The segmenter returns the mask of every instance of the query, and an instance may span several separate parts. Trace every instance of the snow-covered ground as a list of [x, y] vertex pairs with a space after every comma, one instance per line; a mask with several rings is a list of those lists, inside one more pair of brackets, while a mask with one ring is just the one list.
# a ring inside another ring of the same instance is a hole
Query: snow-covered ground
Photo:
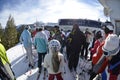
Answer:
[[[7, 51], [7, 55], [11, 63], [12, 67], [13, 70], [17, 79], [18, 80], [36, 80], [38, 72], [36, 71], [38, 71], [37, 64], [36, 62], [36, 64], [34, 68], [35, 69], [31, 69], [33, 70], [27, 72], [28, 66], [28, 61], [26, 59], [26, 53], [25, 49], [22, 44], [19, 44], [13, 47], [8, 50]], [[64, 79], [65, 80], [75, 80], [72, 76], [72, 75], [69, 70], [67, 66], [67, 65], [66, 63], [65, 68], [66, 74], [64, 74], [62, 75]], [[35, 49], [33, 49], [34, 56], [35, 58], [35, 63], [37, 59], [37, 54]], [[42, 72], [40, 76], [39, 80], [43, 80], [43, 69]], [[46, 77], [46, 80], [48, 80], [48, 77]]]
[[[27, 72], [28, 66], [28, 62], [26, 58], [26, 52], [24, 46], [21, 44], [17, 44], [17, 45], [13, 47], [8, 50], [7, 51], [7, 55], [11, 63], [12, 67], [13, 70], [17, 79], [18, 80], [36, 80], [37, 78], [38, 73], [37, 62], [36, 63], [37, 59], [37, 53], [35, 49], [33, 47], [34, 62], [35, 60], [36, 64], [34, 68], [28, 71]], [[84, 79], [77, 79], [79, 78], [78, 75], [76, 79], [73, 77], [73, 74], [75, 74], [75, 73], [71, 73], [68, 68], [67, 63], [65, 65], [65, 69], [66, 73], [65, 74], [63, 73], [62, 75], [64, 79], [64, 80], [89, 80], [89, 75], [85, 76], [86, 74], [87, 73], [83, 73], [84, 75]], [[39, 80], [43, 80], [44, 74], [43, 68], [39, 79]], [[78, 65], [77, 70], [77, 72], [80, 72], [80, 68]], [[48, 75], [46, 75], [46, 80], [48, 80]], [[83, 64], [85, 64], [85, 61], [83, 61]], [[120, 80], [120, 75], [118, 79], [119, 80]], [[97, 80], [96, 78], [93, 80]], [[81, 62], [80, 60], [79, 63]]]

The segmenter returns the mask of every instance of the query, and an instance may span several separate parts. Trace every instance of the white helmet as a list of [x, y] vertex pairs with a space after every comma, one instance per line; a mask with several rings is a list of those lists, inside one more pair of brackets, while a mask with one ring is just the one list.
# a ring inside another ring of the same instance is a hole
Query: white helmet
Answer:
[[49, 44], [49, 48], [51, 49], [52, 48], [56, 48], [57, 52], [58, 51], [61, 49], [61, 45], [59, 41], [55, 39], [54, 39], [50, 41]]

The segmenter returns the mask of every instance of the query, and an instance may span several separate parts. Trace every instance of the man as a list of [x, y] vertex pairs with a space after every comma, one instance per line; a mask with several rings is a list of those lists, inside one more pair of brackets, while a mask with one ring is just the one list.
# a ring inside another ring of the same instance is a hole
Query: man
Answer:
[[78, 64], [79, 57], [80, 51], [81, 53], [81, 48], [83, 45], [84, 43], [85, 45], [85, 39], [86, 41], [84, 33], [81, 31], [80, 30], [78, 25], [76, 23], [75, 25], [74, 23], [73, 28], [67, 39], [67, 41], [66, 45], [67, 43], [66, 47], [68, 62], [68, 66], [70, 70], [70, 71], [75, 70], [76, 72], [76, 68]]
[[[45, 59], [44, 58], [47, 53], [48, 48], [47, 50], [48, 40], [46, 34], [44, 33], [42, 28], [39, 28], [39, 29], [36, 35], [35, 36], [34, 45], [37, 50], [38, 54], [38, 62], [39, 74], [41, 72], [42, 64], [42, 60], [43, 60]], [[42, 59], [42, 58], [43, 58], [43, 59]]]
[[[103, 60], [102, 64], [101, 65], [98, 69], [99, 70], [96, 70], [94, 74], [91, 75], [91, 79], [89, 80], [93, 80], [93, 79], [97, 74], [102, 73], [103, 73], [105, 69], [108, 64], [108, 59], [106, 58], [105, 57], [103, 53], [103, 52], [102, 48], [105, 42], [104, 39], [103, 41], [100, 45], [97, 50], [97, 53], [94, 54], [92, 58], [92, 62], [94, 66], [95, 65], [99, 63], [100, 63], [101, 60]], [[105, 40], [109, 34], [113, 34], [114, 27], [111, 22], [105, 22], [102, 26], [103, 29], [105, 34]], [[105, 76], [107, 75], [102, 75]], [[104, 57], [104, 61], [103, 59]], [[105, 79], [105, 78], [104, 77], [104, 79]]]
[[29, 64], [28, 66], [32, 68], [34, 67], [34, 64], [32, 50], [32, 40], [31, 33], [29, 31], [29, 26], [27, 25], [23, 31], [20, 37], [20, 42], [23, 43], [24, 46], [27, 54], [27, 57], [25, 58], [28, 58]]
[[[7, 79], [6, 78], [6, 77], [10, 79], [8, 80], [15, 80], [15, 77], [11, 68], [10, 63], [7, 56], [6, 51], [3, 45], [0, 43], [0, 57], [1, 63], [0, 64], [1, 70], [0, 68], [1, 71], [0, 70], [0, 75], [2, 75], [4, 74], [3, 78], [5, 78], [3, 80]], [[3, 69], [4, 69], [5, 70], [3, 70]], [[3, 74], [2, 72], [3, 71]], [[3, 76], [0, 76], [1, 77]]]
[[107, 71], [109, 74], [110, 75], [106, 77], [106, 80], [119, 80], [117, 79], [120, 72], [120, 48], [119, 44], [120, 40], [119, 42], [119, 37], [115, 34], [109, 34], [105, 41], [105, 43], [103, 47], [102, 48], [103, 52], [105, 56], [108, 60], [109, 64], [108, 62], [108, 67]]

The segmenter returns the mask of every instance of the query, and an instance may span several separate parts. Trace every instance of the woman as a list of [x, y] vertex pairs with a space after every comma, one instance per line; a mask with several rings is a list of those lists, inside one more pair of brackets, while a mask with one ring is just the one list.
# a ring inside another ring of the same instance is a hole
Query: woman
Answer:
[[46, 55], [44, 61], [44, 66], [48, 71], [49, 76], [48, 80], [54, 80], [55, 76], [57, 80], [63, 80], [62, 75], [61, 74], [64, 67], [64, 59], [63, 54], [60, 53], [61, 46], [59, 41], [54, 39], [50, 41], [49, 46], [49, 54]]

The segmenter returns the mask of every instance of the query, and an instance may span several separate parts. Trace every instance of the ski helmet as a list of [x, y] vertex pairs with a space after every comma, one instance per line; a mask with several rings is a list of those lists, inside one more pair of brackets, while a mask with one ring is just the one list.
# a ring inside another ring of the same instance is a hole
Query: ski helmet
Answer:
[[59, 41], [55, 39], [54, 39], [50, 41], [49, 44], [49, 48], [51, 49], [52, 48], [56, 48], [56, 51], [59, 51], [61, 47], [61, 46]]
[[106, 21], [108, 22], [103, 23], [101, 26], [103, 30], [104, 30], [106, 34], [113, 32], [114, 28], [114, 25], [110, 22]]

